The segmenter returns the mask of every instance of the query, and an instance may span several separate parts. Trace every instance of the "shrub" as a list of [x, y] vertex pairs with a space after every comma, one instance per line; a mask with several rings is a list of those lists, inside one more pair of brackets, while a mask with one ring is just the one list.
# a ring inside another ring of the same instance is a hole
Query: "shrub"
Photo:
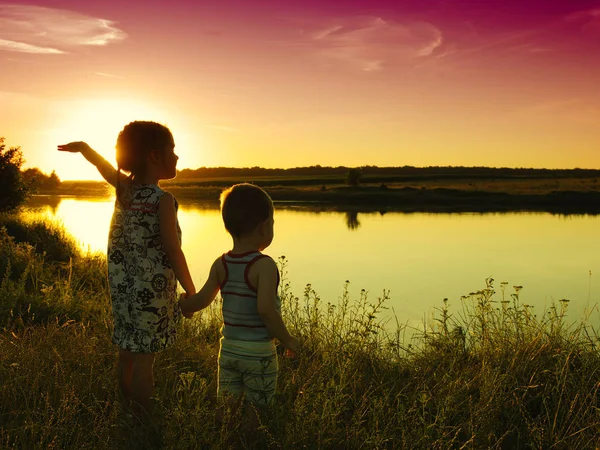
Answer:
[[27, 194], [27, 187], [22, 177], [21, 168], [24, 161], [22, 153], [19, 147], [11, 147], [6, 149], [4, 142], [5, 138], [0, 137], [0, 211], [7, 211], [14, 210], [25, 202]]

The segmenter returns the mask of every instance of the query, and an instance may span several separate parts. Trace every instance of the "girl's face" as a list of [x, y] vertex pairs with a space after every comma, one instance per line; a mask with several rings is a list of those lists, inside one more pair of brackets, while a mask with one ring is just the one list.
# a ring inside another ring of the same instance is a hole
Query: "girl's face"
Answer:
[[161, 178], [166, 179], [173, 179], [176, 175], [176, 167], [179, 157], [175, 154], [174, 149], [175, 145], [173, 140], [171, 137], [171, 142], [167, 145], [163, 152], [163, 173]]

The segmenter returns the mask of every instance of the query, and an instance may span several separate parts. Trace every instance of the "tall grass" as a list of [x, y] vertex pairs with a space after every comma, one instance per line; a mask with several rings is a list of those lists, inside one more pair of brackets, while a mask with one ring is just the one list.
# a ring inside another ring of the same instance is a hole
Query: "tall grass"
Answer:
[[[510, 296], [504, 283], [498, 293], [490, 279], [484, 289], [463, 298], [461, 313], [451, 314], [445, 302], [438, 311], [436, 324], [407, 341], [402, 328], [390, 333], [380, 319], [388, 294], [372, 300], [364, 291], [354, 299], [346, 283], [340, 301], [325, 303], [309, 285], [298, 298], [287, 283], [281, 285], [284, 320], [305, 345], [297, 361], [281, 357], [277, 402], [262, 418], [261, 446], [267, 448], [568, 448], [579, 449], [596, 448], [600, 431], [600, 358], [596, 331], [584, 323], [569, 325], [565, 318], [565, 303], [538, 316], [519, 300], [518, 289]], [[246, 446], [237, 433], [237, 417], [227, 417], [223, 425], [215, 420], [216, 363], [221, 316], [218, 302], [201, 316], [182, 324], [177, 344], [160, 355], [156, 364], [157, 427], [150, 430], [135, 425], [121, 408], [114, 367], [116, 351], [110, 341], [111, 322], [104, 258], [74, 253], [67, 262], [49, 262], [29, 244], [15, 241], [5, 230], [0, 232], [0, 325], [0, 448], [242, 448]]]

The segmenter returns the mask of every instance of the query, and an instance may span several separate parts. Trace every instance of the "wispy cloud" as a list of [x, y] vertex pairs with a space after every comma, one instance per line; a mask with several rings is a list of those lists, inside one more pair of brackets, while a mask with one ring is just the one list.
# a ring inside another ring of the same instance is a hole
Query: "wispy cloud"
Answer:
[[311, 27], [306, 31], [302, 33], [304, 44], [310, 47], [321, 57], [329, 61], [347, 65], [353, 68], [368, 72], [379, 72], [391, 65], [402, 62], [408, 62], [431, 55], [443, 42], [442, 32], [431, 23], [410, 21], [402, 22], [387, 20], [381, 17], [367, 16], [355, 16], [331, 20], [329, 23]]
[[0, 49], [11, 51], [27, 53], [50, 54], [60, 54], [65, 53], [59, 49], [48, 47], [42, 47], [22, 42], [11, 41], [11, 40], [0, 39]]
[[600, 7], [599, 7], [573, 13], [567, 16], [567, 21], [576, 23], [580, 24], [581, 30], [586, 33], [592, 33], [600, 36]]
[[101, 72], [95, 72], [95, 76], [96, 75], [109, 78], [121, 79], [125, 79], [126, 78], [118, 75]]
[[0, 50], [25, 53], [48, 54], [59, 54], [66, 53], [77, 47], [88, 46], [103, 46], [126, 38], [126, 34], [111, 21], [66, 10], [29, 5], [0, 5]]

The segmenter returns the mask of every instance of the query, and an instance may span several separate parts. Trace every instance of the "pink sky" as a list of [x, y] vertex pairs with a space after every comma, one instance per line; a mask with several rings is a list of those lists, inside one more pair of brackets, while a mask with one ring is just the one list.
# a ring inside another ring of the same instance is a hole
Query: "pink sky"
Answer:
[[64, 180], [97, 177], [80, 158], [55, 152], [56, 145], [71, 140], [86, 140], [112, 161], [117, 132], [130, 120], [156, 120], [171, 127], [181, 159], [179, 168], [206, 166], [247, 166], [288, 167], [308, 165], [470, 165], [565, 168], [600, 167], [600, 0], [543, 1], [539, 0], [369, 0], [340, 2], [306, 1], [148, 1], [144, 2], [63, 0], [32, 3], [0, 3], [0, 123], [8, 144], [21, 146], [29, 165], [48, 172], [54, 169]]

